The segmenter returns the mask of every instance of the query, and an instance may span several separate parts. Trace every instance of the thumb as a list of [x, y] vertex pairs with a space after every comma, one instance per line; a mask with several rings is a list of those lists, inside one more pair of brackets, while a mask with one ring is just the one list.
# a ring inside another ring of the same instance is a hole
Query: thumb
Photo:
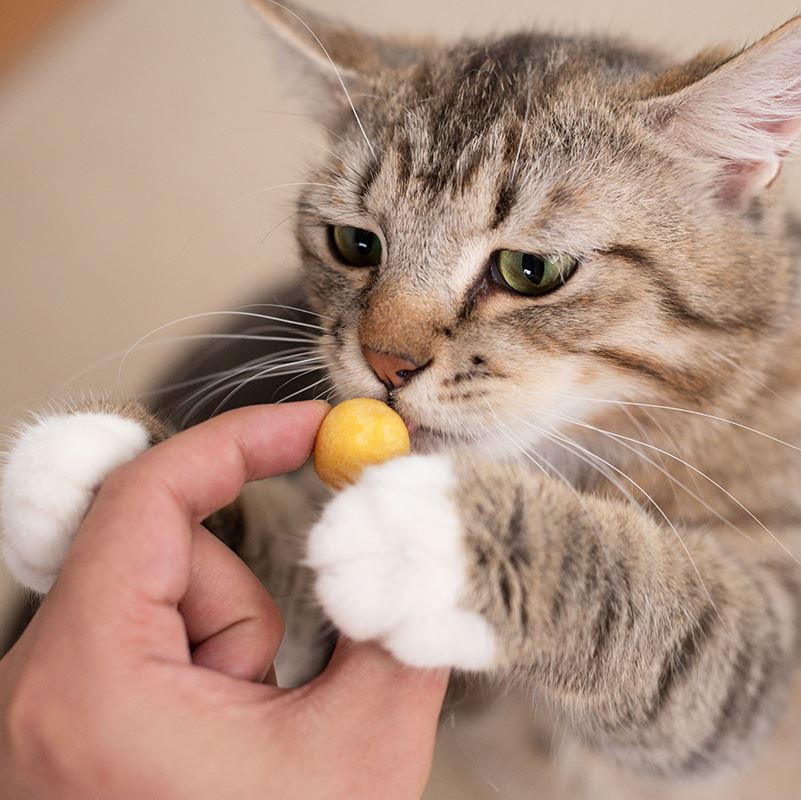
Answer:
[[399, 763], [414, 773], [405, 775], [407, 780], [419, 780], [421, 793], [429, 774], [439, 716], [449, 677], [449, 670], [422, 670], [401, 664], [376, 643], [356, 643], [341, 637], [327, 669], [311, 684], [306, 687], [306, 695], [315, 707], [323, 707], [326, 717], [334, 716], [341, 731], [341, 741], [346, 742], [349, 748], [360, 750], [371, 769], [397, 771]]

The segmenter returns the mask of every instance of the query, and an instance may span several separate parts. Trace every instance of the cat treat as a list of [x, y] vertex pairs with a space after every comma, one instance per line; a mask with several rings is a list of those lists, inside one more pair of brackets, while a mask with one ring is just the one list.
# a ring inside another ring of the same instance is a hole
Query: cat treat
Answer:
[[365, 467], [381, 463], [397, 456], [406, 455], [410, 452], [409, 433], [401, 417], [383, 402], [366, 398], [356, 398], [344, 402], [333, 408], [325, 418], [318, 432], [314, 449], [314, 466], [319, 477], [332, 488], [339, 489], [356, 481]]

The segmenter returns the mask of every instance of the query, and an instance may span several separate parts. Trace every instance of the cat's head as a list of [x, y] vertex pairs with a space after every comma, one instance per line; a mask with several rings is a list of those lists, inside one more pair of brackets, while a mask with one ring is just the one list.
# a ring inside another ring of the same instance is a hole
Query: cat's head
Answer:
[[301, 198], [298, 231], [311, 303], [329, 321], [322, 348], [339, 397], [366, 396], [389, 400], [414, 430], [419, 447], [464, 441], [510, 452], [579, 422], [592, 424], [610, 410], [609, 400], [718, 410], [744, 401], [768, 368], [791, 300], [793, 277], [775, 179], [801, 125], [801, 19], [795, 19], [751, 48], [732, 55], [712, 51], [672, 69], [653, 55], [607, 41], [528, 34], [446, 45], [377, 39], [290, 5], [256, 0], [257, 7], [312, 81], [304, 87], [318, 116], [331, 131], [330, 157], [314, 172]]

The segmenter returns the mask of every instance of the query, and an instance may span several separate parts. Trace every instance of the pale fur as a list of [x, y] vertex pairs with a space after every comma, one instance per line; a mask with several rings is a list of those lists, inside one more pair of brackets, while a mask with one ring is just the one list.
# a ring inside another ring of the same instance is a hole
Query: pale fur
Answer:
[[454, 666], [467, 670], [491, 669], [495, 660], [496, 644], [492, 630], [480, 615], [462, 607], [469, 584], [469, 566], [464, 528], [456, 506], [456, 473], [449, 458], [410, 456], [367, 470], [358, 484], [341, 492], [328, 506], [308, 536], [307, 563], [316, 573], [316, 594], [329, 617], [341, 631], [356, 640], [375, 639], [406, 664], [422, 667]]
[[151, 439], [146, 428], [135, 420], [114, 414], [89, 412], [70, 415], [46, 417], [29, 426], [20, 434], [8, 455], [0, 491], [0, 520], [3, 532], [2, 555], [14, 577], [25, 587], [37, 592], [47, 592], [55, 580], [73, 536], [91, 503], [95, 491], [110, 471], [147, 449]]

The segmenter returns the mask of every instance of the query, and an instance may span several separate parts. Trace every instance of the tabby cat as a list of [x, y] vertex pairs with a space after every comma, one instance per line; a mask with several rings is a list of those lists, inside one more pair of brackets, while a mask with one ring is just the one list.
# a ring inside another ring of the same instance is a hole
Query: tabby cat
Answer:
[[[329, 156], [313, 172], [298, 204], [297, 232], [309, 305], [322, 329], [316, 344], [338, 398], [373, 396], [394, 406], [411, 429], [415, 454], [369, 470], [358, 484], [330, 499], [309, 474], [253, 485], [215, 522], [284, 604], [291, 633], [278, 672], [297, 682], [321, 666], [330, 637], [322, 618], [355, 639], [374, 639], [409, 666], [446, 665], [537, 699], [537, 714], [566, 731], [533, 781], [520, 797], [801, 798], [801, 567], [801, 392], [801, 231], [782, 199], [781, 168], [801, 127], [801, 17], [739, 52], [714, 48], [678, 66], [660, 54], [606, 39], [523, 33], [446, 45], [372, 37], [288, 4], [254, 0], [285, 63], [302, 65], [312, 109], [331, 132]], [[19, 435], [2, 475], [3, 553], [16, 578], [38, 593], [49, 590], [94, 489], [108, 471], [166, 435], [157, 419], [134, 404], [107, 404], [42, 418]], [[311, 590], [324, 614], [310, 610]]]

